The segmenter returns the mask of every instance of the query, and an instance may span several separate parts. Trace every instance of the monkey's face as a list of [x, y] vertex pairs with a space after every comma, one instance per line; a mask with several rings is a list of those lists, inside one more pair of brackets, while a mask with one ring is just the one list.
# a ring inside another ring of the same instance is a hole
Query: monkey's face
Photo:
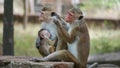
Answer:
[[51, 36], [49, 32], [46, 30], [42, 30], [41, 32], [40, 30], [39, 36], [42, 38], [49, 38]]
[[71, 23], [74, 21], [75, 15], [74, 13], [70, 12], [69, 11], [65, 17], [65, 21]]
[[51, 15], [51, 12], [49, 11], [43, 11], [40, 13], [39, 20], [41, 21], [45, 21], [49, 19]]
[[65, 18], [65, 19], [68, 23], [72, 23], [76, 20], [81, 20], [83, 17], [82, 11], [78, 9], [74, 8], [73, 8], [69, 10], [68, 11], [68, 12]]

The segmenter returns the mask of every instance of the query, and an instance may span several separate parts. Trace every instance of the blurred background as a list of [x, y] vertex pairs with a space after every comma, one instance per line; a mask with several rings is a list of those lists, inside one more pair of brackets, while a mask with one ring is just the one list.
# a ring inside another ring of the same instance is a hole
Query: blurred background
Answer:
[[[40, 56], [35, 46], [35, 40], [37, 36], [37, 33], [40, 28], [40, 21], [38, 21], [38, 17], [42, 7], [45, 5], [53, 7], [53, 11], [57, 12], [60, 16], [64, 17], [68, 9], [72, 8], [72, 6], [76, 6], [80, 8], [83, 12], [89, 29], [91, 47], [90, 51], [90, 55], [97, 54], [109, 53], [114, 52], [119, 52], [120, 50], [120, 0], [14, 0], [14, 21], [14, 48], [15, 56]], [[0, 49], [2, 53], [3, 35], [3, 22], [4, 4], [4, 0], [0, 0]]]

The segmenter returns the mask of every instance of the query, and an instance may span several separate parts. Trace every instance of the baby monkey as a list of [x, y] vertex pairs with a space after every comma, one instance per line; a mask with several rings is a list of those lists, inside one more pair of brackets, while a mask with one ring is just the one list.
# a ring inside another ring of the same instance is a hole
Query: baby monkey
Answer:
[[[54, 39], [53, 41], [49, 39], [50, 35], [50, 33], [45, 29], [41, 29], [40, 31], [39, 29], [38, 36], [39, 37], [41, 41], [39, 45], [40, 45], [38, 48], [38, 50], [42, 55], [44, 57], [55, 51], [55, 45], [54, 47], [55, 41]], [[41, 34], [42, 33], [44, 34]], [[43, 35], [45, 36], [42, 36]]]

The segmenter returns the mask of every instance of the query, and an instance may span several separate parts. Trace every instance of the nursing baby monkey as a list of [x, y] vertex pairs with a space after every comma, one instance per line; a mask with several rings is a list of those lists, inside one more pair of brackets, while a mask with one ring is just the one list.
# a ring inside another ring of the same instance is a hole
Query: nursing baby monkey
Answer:
[[[39, 45], [37, 49], [38, 49], [39, 53], [44, 57], [55, 51], [55, 49], [54, 45], [56, 41], [55, 40], [53, 41], [48, 38], [50, 37], [47, 37], [47, 35], [45, 35], [45, 34], [49, 33], [46, 29], [42, 29], [38, 31], [38, 36], [40, 39], [40, 43], [36, 45]], [[46, 38], [43, 38], [39, 35], [42, 33], [44, 33], [45, 36], [46, 36]]]
[[[56, 26], [58, 34], [58, 35], [61, 39], [62, 40], [68, 43], [67, 44], [68, 49], [64, 50], [59, 50], [54, 52], [43, 58], [39, 59], [35, 59], [33, 60], [41, 62], [44, 61], [52, 61], [59, 60], [67, 62], [74, 62], [75, 64], [74, 68], [86, 68], [87, 61], [89, 53], [90, 44], [90, 40], [87, 26], [86, 25], [83, 15], [81, 10], [74, 8], [73, 8], [69, 10], [67, 15], [65, 16], [65, 20], [68, 24], [69, 22], [69, 27], [68, 31], [64, 29], [61, 23], [60, 24], [61, 20], [57, 19], [54, 19], [53, 21]], [[63, 45], [62, 45], [63, 47], [65, 46]]]

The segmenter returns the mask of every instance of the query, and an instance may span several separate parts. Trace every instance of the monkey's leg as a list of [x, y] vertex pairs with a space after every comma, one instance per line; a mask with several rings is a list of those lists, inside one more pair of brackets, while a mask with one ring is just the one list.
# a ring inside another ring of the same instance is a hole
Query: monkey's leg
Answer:
[[[75, 67], [73, 68], [80, 68], [81, 66], [79, 61], [67, 50], [62, 50], [54, 52], [47, 56], [43, 58], [39, 59], [35, 59], [36, 62], [38, 62], [51, 61], [62, 60], [66, 62], [74, 62], [75, 63]], [[33, 59], [33, 61], [34, 61], [34, 60]]]
[[48, 50], [46, 49], [47, 47], [40, 46], [38, 50], [39, 53], [44, 57], [50, 54]]
[[79, 61], [67, 50], [62, 50], [54, 52], [47, 56], [39, 60], [42, 61], [50, 61], [61, 60], [67, 62], [74, 62], [75, 63], [75, 67], [73, 68], [80, 68], [81, 66]]
[[68, 50], [59, 50], [61, 51], [57, 51], [52, 53], [45, 57], [41, 59], [37, 59], [40, 61], [49, 61], [62, 60], [68, 62], [80, 63], [79, 62]]

